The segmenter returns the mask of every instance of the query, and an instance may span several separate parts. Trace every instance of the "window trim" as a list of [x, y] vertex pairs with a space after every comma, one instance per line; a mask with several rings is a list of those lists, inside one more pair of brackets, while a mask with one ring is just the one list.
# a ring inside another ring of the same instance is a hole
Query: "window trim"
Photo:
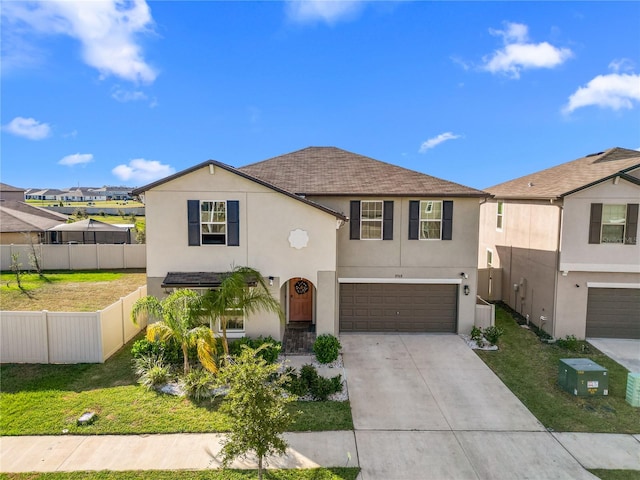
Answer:
[[498, 200], [500, 201], [497, 201], [496, 224], [496, 230], [499, 231], [503, 231], [504, 225], [504, 201]]
[[[360, 232], [360, 240], [383, 240], [384, 236], [384, 200], [360, 200], [360, 222], [359, 226]], [[380, 227], [380, 234], [379, 238], [363, 238], [363, 222], [374, 222], [379, 223]], [[363, 203], [374, 203], [380, 205], [380, 218], [370, 219], [372, 218], [363, 218]]]
[[[442, 200], [420, 200], [419, 207], [418, 239], [422, 241], [438, 241], [442, 240], [443, 235], [444, 203]], [[440, 219], [423, 219], [422, 216], [423, 208], [423, 204], [431, 204], [432, 208], [435, 202], [440, 203]], [[428, 222], [439, 222], [439, 238], [423, 238], [423, 231], [422, 224]]]
[[486, 248], [486, 262], [487, 268], [493, 268], [493, 250], [489, 248]]
[[[228, 243], [229, 230], [228, 223], [228, 209], [227, 200], [200, 200], [199, 207], [200, 219], [199, 217], [200, 233], [200, 240], [201, 246], [209, 245], [218, 246], [226, 246]], [[212, 209], [213, 207], [212, 214], [215, 210], [215, 204], [220, 203], [224, 204], [224, 214], [225, 218], [223, 222], [216, 221], [204, 222], [202, 219], [202, 207], [203, 203], [209, 203], [213, 204]], [[224, 225], [225, 234], [215, 233], [205, 233], [203, 230], [203, 225]], [[219, 236], [224, 235], [224, 241], [221, 243], [208, 243], [204, 242], [204, 235], [211, 236]]]
[[[235, 328], [231, 328], [230, 329], [228, 325], [226, 330], [227, 334], [244, 334], [246, 331], [246, 318], [244, 314], [240, 308], [231, 308], [226, 310], [226, 312], [236, 311], [241, 314], [228, 314], [223, 317], [242, 317], [242, 328], [240, 329]], [[221, 322], [221, 318], [216, 323], [216, 327], [217, 333], [222, 333]]]

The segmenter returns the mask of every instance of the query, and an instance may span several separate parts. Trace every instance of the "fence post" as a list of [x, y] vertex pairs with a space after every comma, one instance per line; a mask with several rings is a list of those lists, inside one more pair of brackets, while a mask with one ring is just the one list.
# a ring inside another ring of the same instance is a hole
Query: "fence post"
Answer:
[[48, 320], [48, 311], [46, 310], [42, 310], [41, 314], [42, 312], [43, 321], [46, 333], [46, 346], [47, 350], [46, 354], [47, 358], [47, 363], [50, 364], [51, 362], [50, 336]]

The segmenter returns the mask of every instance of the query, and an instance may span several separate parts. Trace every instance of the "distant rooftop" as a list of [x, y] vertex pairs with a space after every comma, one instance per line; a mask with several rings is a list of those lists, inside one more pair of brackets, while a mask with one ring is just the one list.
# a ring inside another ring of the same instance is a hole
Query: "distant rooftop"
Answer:
[[616, 147], [602, 152], [590, 154], [578, 159], [568, 162], [484, 189], [498, 198], [541, 199], [555, 199], [613, 176], [625, 174], [640, 167], [640, 151]]

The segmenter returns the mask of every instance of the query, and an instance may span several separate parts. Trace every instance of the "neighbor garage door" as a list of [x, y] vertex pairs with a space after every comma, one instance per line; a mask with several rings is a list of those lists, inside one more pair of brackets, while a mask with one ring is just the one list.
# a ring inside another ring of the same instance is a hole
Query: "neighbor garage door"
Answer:
[[586, 330], [586, 336], [593, 338], [640, 338], [640, 289], [589, 288], [588, 295]]
[[363, 284], [349, 283], [340, 285], [340, 331], [348, 332], [456, 332], [457, 308], [457, 285], [386, 284]]

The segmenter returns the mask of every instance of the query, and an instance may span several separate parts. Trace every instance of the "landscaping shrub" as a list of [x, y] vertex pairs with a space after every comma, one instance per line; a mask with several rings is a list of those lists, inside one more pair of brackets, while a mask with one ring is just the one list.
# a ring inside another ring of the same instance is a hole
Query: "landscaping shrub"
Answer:
[[482, 334], [487, 341], [492, 345], [496, 345], [499, 339], [504, 333], [504, 329], [494, 326], [490, 326], [483, 330]]
[[[182, 364], [182, 352], [180, 347], [177, 342], [173, 341], [164, 342], [162, 341], [151, 341], [146, 338], [142, 338], [134, 342], [131, 351], [132, 355], [135, 359], [151, 355], [161, 357], [167, 364], [174, 365]], [[190, 360], [192, 356], [197, 356], [195, 350], [193, 352], [189, 351]]]
[[266, 348], [261, 349], [257, 354], [269, 364], [275, 363], [278, 358], [281, 347], [281, 342], [277, 341], [272, 336], [264, 337], [261, 336], [254, 339], [247, 337], [243, 337], [234, 341], [229, 344], [229, 354], [235, 357], [239, 356], [242, 351], [242, 346], [245, 345], [250, 348], [257, 349], [264, 344], [269, 344]]
[[191, 398], [197, 401], [210, 397], [213, 386], [214, 376], [206, 370], [198, 368], [195, 368], [180, 378], [180, 383], [186, 395]]
[[478, 347], [483, 347], [484, 345], [484, 339], [483, 334], [481, 329], [475, 326], [474, 326], [471, 331], [470, 338], [475, 342]]
[[555, 343], [558, 346], [572, 352], [581, 353], [589, 353], [589, 347], [587, 343], [583, 341], [578, 340], [574, 335], [568, 335], [563, 339], [557, 339]]
[[166, 383], [170, 378], [171, 371], [170, 367], [166, 364], [161, 356], [150, 354], [152, 355], [143, 355], [138, 358], [134, 359], [135, 372], [139, 377], [138, 382], [146, 388], [151, 389], [159, 385]]
[[341, 349], [341, 345], [335, 336], [328, 334], [325, 334], [318, 336], [313, 346], [313, 350], [317, 360], [323, 364], [334, 362], [338, 357], [339, 351]]
[[341, 392], [343, 388], [341, 374], [331, 378], [322, 377], [318, 374], [316, 368], [308, 364], [301, 368], [299, 375], [295, 373], [294, 369], [288, 368], [285, 372], [289, 378], [283, 385], [288, 392], [300, 397], [310, 394], [314, 400], [322, 401], [326, 400], [331, 395], [335, 393]]

